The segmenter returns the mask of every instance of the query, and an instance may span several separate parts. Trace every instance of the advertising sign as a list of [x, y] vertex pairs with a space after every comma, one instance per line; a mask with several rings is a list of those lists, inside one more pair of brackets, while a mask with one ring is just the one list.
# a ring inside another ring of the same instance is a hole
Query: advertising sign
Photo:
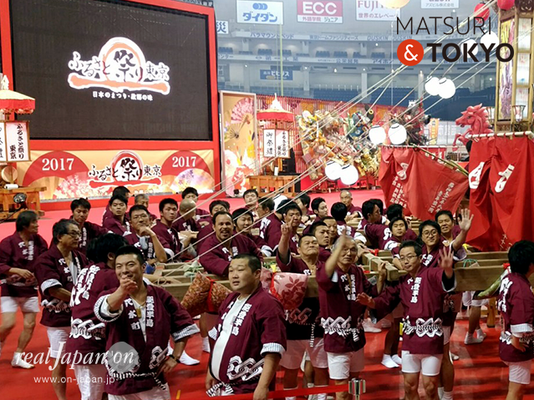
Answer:
[[262, 24], [270, 24], [283, 25], [283, 2], [267, 2], [245, 1], [237, 1], [237, 23]]
[[458, 8], [459, 6], [459, 0], [421, 0], [421, 8], [426, 9], [447, 9]]
[[388, 8], [384, 7], [378, 0], [356, 0], [356, 20], [375, 21], [396, 21], [397, 17], [400, 16], [400, 10]]
[[343, 1], [327, 0], [298, 0], [297, 7], [297, 22], [318, 23], [343, 23]]
[[[276, 70], [260, 70], [260, 79], [263, 80], [279, 80], [280, 78], [280, 71]], [[283, 80], [293, 80], [293, 71], [291, 70], [284, 70], [282, 76], [283, 76]]]

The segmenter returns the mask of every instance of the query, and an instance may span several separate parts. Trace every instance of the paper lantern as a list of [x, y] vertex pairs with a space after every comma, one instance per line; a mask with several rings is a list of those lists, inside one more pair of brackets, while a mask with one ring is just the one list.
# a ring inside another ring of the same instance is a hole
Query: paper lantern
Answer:
[[468, 39], [460, 44], [460, 47], [463, 54], [465, 47], [466, 51], [465, 50], [466, 54], [472, 46], [475, 45], [474, 50], [473, 48], [472, 54], [475, 55], [478, 53], [478, 44], [475, 40], [471, 39]]
[[345, 185], [349, 186], [353, 185], [358, 181], [359, 177], [358, 171], [357, 170], [355, 166], [351, 164], [352, 165], [347, 165], [342, 168], [341, 173], [341, 182]]
[[[486, 3], [481, 2], [475, 6], [474, 13], [474, 17], [480, 17], [484, 19], [485, 22], [488, 18], [489, 18], [490, 14], [489, 6], [488, 8], [485, 4]], [[483, 10], [480, 10], [485, 7], [487, 7]]]
[[498, 0], [497, 3], [498, 7], [502, 10], [507, 10], [511, 9], [514, 5], [515, 4], [515, 0]]
[[454, 95], [456, 91], [456, 87], [453, 81], [449, 79], [445, 78], [444, 78], [439, 81], [439, 95], [444, 99], [448, 99], [454, 96]]
[[491, 46], [493, 44], [495, 45], [493, 50], [495, 50], [495, 48], [499, 43], [499, 38], [497, 34], [493, 32], [489, 32], [485, 34], [480, 38], [480, 43], [484, 45], [488, 50]]
[[392, 125], [391, 125], [389, 130], [388, 133], [389, 138], [392, 144], [397, 145], [404, 144], [407, 138], [407, 132], [405, 127], [397, 123], [396, 123]]
[[438, 95], [439, 91], [439, 79], [436, 77], [431, 77], [425, 84], [425, 89], [427, 93], [433, 96], [434, 96]]
[[332, 181], [335, 181], [341, 177], [342, 167], [338, 162], [334, 161], [328, 161], [325, 168], [325, 174], [328, 179]]
[[377, 145], [380, 144], [384, 143], [384, 142], [386, 138], [386, 132], [383, 127], [382, 127], [378, 125], [375, 125], [370, 129], [369, 134], [369, 138], [373, 144]]
[[411, 0], [378, 0], [379, 3], [383, 6], [387, 8], [397, 9], [406, 6], [409, 2]]

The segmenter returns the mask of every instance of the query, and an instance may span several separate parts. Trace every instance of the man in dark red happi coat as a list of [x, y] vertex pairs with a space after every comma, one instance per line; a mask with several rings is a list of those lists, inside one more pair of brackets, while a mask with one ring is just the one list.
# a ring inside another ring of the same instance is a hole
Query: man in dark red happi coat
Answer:
[[[188, 338], [199, 331], [188, 313], [172, 295], [162, 288], [144, 284], [143, 277], [145, 261], [140, 250], [132, 246], [125, 246], [116, 251], [115, 270], [121, 286], [116, 290], [104, 292], [97, 301], [94, 308], [96, 317], [101, 321], [108, 324], [106, 350], [126, 354], [137, 353], [138, 357], [131, 364], [117, 363], [115, 357], [106, 358], [105, 363], [110, 379], [105, 386], [110, 400], [170, 400], [169, 387], [165, 379], [165, 373], [169, 373], [176, 365], [184, 349]], [[173, 353], [168, 356], [167, 350], [170, 335], [175, 343]]]
[[207, 395], [214, 396], [248, 393], [254, 392], [254, 399], [266, 400], [268, 391], [274, 389], [276, 371], [281, 357], [286, 347], [286, 331], [284, 323], [284, 311], [279, 301], [262, 289], [260, 281], [261, 269], [261, 262], [255, 255], [239, 254], [231, 260], [228, 272], [231, 287], [234, 292], [228, 296], [219, 309], [219, 317], [216, 327], [209, 332], [212, 349], [206, 381]]

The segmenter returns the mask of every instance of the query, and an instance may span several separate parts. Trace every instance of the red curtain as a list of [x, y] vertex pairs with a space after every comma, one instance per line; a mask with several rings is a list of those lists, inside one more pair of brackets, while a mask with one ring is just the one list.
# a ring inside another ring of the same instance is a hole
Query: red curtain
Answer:
[[515, 137], [513, 138], [494, 138], [482, 140], [473, 143], [470, 161], [471, 170], [469, 178], [471, 198], [470, 205], [471, 211], [475, 213], [472, 228], [468, 236], [468, 242], [474, 246], [483, 250], [506, 250], [515, 242], [523, 239], [534, 240], [534, 199], [533, 195], [534, 185], [534, 142], [526, 137]]

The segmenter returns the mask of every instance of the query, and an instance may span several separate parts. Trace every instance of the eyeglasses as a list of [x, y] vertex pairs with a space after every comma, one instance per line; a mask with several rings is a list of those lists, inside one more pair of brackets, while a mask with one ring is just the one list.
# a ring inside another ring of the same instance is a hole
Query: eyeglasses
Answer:
[[423, 231], [422, 233], [422, 237], [427, 237], [434, 236], [438, 234], [438, 231], [434, 229], [435, 230], [427, 231]]
[[144, 214], [140, 214], [132, 216], [131, 215], [131, 220], [138, 220], [146, 218], [148, 218], [148, 216]]
[[81, 236], [81, 232], [77, 231], [73, 231], [73, 232], [66, 233], [73, 238], [80, 238]]
[[415, 254], [410, 254], [404, 257], [400, 257], [400, 261], [402, 262], [406, 261], [411, 262], [414, 258], [419, 257]]

